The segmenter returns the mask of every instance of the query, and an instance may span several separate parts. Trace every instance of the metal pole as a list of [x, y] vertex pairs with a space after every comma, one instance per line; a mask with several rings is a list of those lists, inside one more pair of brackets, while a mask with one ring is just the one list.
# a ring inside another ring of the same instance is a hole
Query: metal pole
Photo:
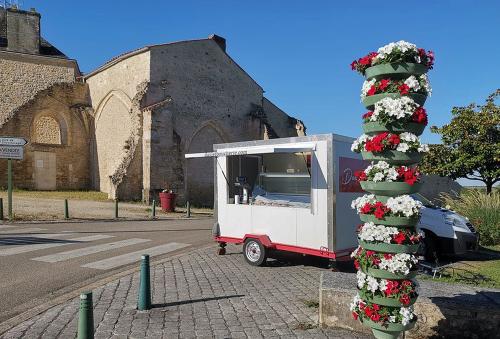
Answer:
[[3, 220], [4, 218], [3, 203], [3, 198], [0, 198], [0, 220]]
[[142, 311], [151, 309], [151, 301], [150, 278], [150, 268], [149, 255], [145, 254], [141, 256], [140, 274], [139, 291], [137, 308]]
[[9, 158], [8, 161], [8, 215], [9, 221], [12, 221], [13, 219], [12, 206], [12, 187], [13, 189], [12, 180], [12, 159]]
[[152, 210], [151, 217], [154, 219], [156, 216], [156, 202], [154, 198], [152, 201]]
[[66, 198], [64, 201], [64, 217], [65, 219], [69, 219], [69, 210], [68, 201]]
[[80, 294], [79, 320], [78, 323], [78, 339], [94, 339], [94, 332], [93, 309], [92, 292], [88, 291]]
[[187, 218], [190, 218], [191, 217], [191, 213], [190, 202], [188, 199], [187, 204]]
[[118, 199], [115, 199], [115, 205], [114, 218], [117, 219], [118, 219]]

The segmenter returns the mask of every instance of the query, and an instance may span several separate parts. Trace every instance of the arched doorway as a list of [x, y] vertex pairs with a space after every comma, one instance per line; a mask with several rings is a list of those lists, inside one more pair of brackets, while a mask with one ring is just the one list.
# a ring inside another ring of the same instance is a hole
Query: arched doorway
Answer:
[[[196, 206], [213, 207], [214, 199], [214, 158], [196, 158], [194, 159], [186, 159], [186, 164], [187, 172], [186, 174], [188, 197], [191, 203]], [[213, 145], [226, 142], [227, 138], [223, 137], [223, 132], [212, 123], [207, 123], [199, 129], [194, 134], [189, 144], [187, 153], [196, 153], [213, 151]]]

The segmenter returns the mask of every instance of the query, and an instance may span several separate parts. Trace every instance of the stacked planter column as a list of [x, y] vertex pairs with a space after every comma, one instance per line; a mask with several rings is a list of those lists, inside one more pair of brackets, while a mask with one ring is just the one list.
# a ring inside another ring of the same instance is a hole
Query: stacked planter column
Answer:
[[[403, 79], [413, 75], [417, 76], [427, 72], [427, 67], [419, 64], [403, 63], [396, 63], [373, 66], [367, 69], [365, 73], [367, 80], [374, 79]], [[362, 187], [365, 191], [375, 194], [377, 201], [386, 203], [389, 198], [419, 192], [420, 184], [409, 185], [404, 182], [384, 182], [360, 181]], [[384, 161], [392, 165], [414, 166], [421, 160], [422, 154], [417, 152], [409, 153], [401, 152], [394, 150], [379, 152], [361, 152], [363, 159], [375, 162]], [[399, 134], [405, 132], [409, 132], [418, 136], [422, 134], [425, 125], [413, 123], [400, 123], [384, 124], [377, 122], [368, 122], [363, 124], [363, 132], [371, 137], [383, 132]], [[372, 321], [366, 318], [360, 318], [364, 325], [371, 327], [376, 338], [397, 338], [401, 332], [411, 329], [415, 325], [416, 317], [410, 323], [405, 326], [399, 323], [388, 323], [384, 325]], [[362, 222], [372, 222], [376, 224], [410, 230], [416, 232], [415, 227], [418, 223], [418, 217], [409, 218], [393, 216], [387, 216], [382, 219], [377, 219], [373, 215], [359, 214]], [[361, 248], [379, 253], [401, 253], [416, 254], [419, 248], [419, 244], [405, 245], [365, 242], [360, 240], [359, 244]], [[359, 267], [368, 276], [379, 279], [402, 280], [412, 280], [416, 275], [416, 271], [411, 271], [405, 275], [392, 273], [386, 270]], [[395, 307], [403, 307], [398, 299], [360, 294], [360, 298], [365, 301], [382, 306]], [[363, 98], [363, 104], [369, 109], [373, 109], [375, 103], [386, 97], [397, 98], [402, 96], [398, 93], [383, 93]], [[428, 96], [422, 94], [410, 93], [409, 96], [417, 103], [422, 106]], [[410, 305], [414, 303], [416, 298], [411, 300]]]

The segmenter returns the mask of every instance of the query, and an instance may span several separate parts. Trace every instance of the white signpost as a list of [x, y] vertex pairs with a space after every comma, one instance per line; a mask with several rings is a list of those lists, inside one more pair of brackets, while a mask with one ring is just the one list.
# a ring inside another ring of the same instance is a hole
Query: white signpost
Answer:
[[[8, 159], [8, 208], [9, 220], [11, 221], [13, 216], [12, 211], [12, 187], [13, 189], [12, 181], [13, 177], [12, 172], [12, 159], [19, 160], [23, 160], [24, 155], [23, 148], [28, 142], [25, 138], [11, 137], [0, 137], [0, 159]], [[1, 217], [3, 220], [3, 202], [1, 208]]]

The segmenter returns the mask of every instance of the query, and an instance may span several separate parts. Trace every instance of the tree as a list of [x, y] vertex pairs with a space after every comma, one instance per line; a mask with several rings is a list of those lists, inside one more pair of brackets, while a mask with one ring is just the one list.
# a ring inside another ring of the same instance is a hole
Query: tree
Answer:
[[494, 102], [500, 95], [500, 89], [498, 89], [488, 97], [484, 105], [471, 104], [465, 107], [453, 107], [452, 112], [452, 118], [450, 123], [439, 128], [435, 126], [431, 126], [431, 132], [441, 134], [442, 144], [431, 145], [430, 150], [425, 156], [420, 167], [422, 172], [428, 174], [436, 174], [442, 176], [448, 176], [453, 179], [462, 178], [484, 182], [488, 194], [491, 193], [493, 185], [500, 180], [500, 106]]

